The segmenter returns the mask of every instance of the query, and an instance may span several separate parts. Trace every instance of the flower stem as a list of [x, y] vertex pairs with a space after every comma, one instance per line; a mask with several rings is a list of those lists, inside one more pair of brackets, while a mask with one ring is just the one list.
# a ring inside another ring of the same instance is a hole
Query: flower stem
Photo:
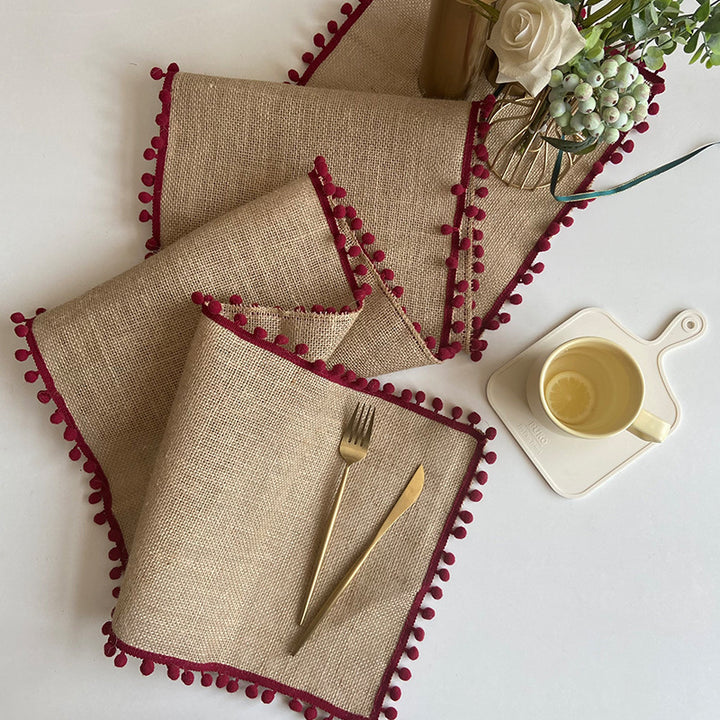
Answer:
[[522, 156], [526, 151], [539, 131], [544, 122], [548, 120], [549, 104], [548, 96], [550, 90], [547, 88], [537, 97], [535, 106], [532, 111], [530, 121], [522, 137], [516, 147], [516, 152]]
[[582, 22], [582, 27], [586, 28], [596, 23], [625, 4], [632, 6], [632, 0], [611, 0], [589, 16]]
[[484, 2], [481, 0], [457, 0], [460, 4], [464, 4], [469, 6], [492, 23], [497, 22], [499, 15], [499, 11], [492, 3]]

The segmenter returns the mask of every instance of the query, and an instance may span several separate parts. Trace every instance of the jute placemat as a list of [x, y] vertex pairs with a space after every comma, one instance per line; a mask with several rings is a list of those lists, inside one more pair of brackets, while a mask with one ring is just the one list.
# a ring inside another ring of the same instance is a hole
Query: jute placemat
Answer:
[[[123, 665], [129, 653], [143, 659], [144, 673], [160, 662], [173, 677], [216, 684], [236, 692], [241, 681], [247, 694], [272, 700], [276, 691], [288, 696], [292, 708], [313, 715], [318, 708], [342, 719], [376, 717], [400, 691], [395, 683], [408, 672], [402, 657], [416, 656], [415, 635], [422, 636], [422, 618], [433, 615], [428, 603], [442, 593], [436, 582], [447, 576], [445, 546], [452, 533], [464, 535], [463, 523], [473, 519], [466, 506], [481, 493], [470, 485], [486, 476], [476, 467], [483, 459], [485, 436], [471, 424], [422, 406], [419, 398], [320, 361], [310, 362], [253, 325], [234, 322], [235, 310], [209, 302], [190, 346], [152, 475], [112, 625], [108, 651]], [[343, 464], [337, 449], [342, 430], [360, 400], [377, 409], [370, 450], [365, 460], [353, 468], [311, 613], [319, 605], [371, 539], [418, 465], [424, 464], [426, 482], [419, 499], [383, 539], [346, 593], [295, 658], [288, 653], [298, 633], [297, 619], [317, 547]]]

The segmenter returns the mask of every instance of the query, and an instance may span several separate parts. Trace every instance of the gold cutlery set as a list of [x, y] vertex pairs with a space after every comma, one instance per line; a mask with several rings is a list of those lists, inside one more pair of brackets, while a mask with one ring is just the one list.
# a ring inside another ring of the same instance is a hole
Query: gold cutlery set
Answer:
[[355, 408], [351, 418], [343, 433], [339, 448], [339, 453], [345, 463], [340, 483], [333, 504], [327, 526], [318, 551], [299, 622], [302, 629], [291, 652], [293, 656], [300, 650], [355, 577], [374, 548], [391, 527], [417, 500], [423, 488], [424, 482], [424, 469], [421, 464], [414, 473], [372, 540], [323, 603], [309, 622], [305, 623], [309, 607], [320, 573], [341, 504], [351, 465], [360, 462], [366, 457], [371, 439], [375, 416], [375, 409], [359, 403]]

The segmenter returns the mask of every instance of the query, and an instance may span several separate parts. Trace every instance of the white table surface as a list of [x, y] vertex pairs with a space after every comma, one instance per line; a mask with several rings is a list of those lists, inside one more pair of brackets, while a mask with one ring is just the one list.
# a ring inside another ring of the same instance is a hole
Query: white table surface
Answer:
[[[620, 196], [598, 201], [553, 242], [545, 273], [523, 292], [525, 302], [512, 310], [513, 321], [491, 337], [490, 347], [479, 366], [463, 358], [396, 376], [395, 383], [431, 389], [451, 403], [475, 408], [501, 430], [493, 447], [499, 455], [467, 539], [456, 543], [457, 562], [427, 633], [398, 707], [401, 718], [599, 719], [711, 719], [720, 715], [720, 456], [718, 444], [720, 401], [720, 270], [720, 149], [713, 149], [676, 170]], [[154, 131], [158, 85], [147, 77], [150, 67], [176, 61], [185, 70], [281, 81], [341, 0], [93, 2], [89, 0], [5, 0], [0, 13], [0, 260], [2, 288], [0, 315], [57, 305], [138, 262], [148, 229], [137, 222], [142, 153]], [[92, 524], [85, 473], [66, 458], [67, 446], [11, 355], [18, 342], [9, 323], [4, 326], [0, 362], [0, 716], [7, 719], [160, 718], [292, 718], [284, 701], [267, 705], [225, 692], [169, 682], [162, 671], [142, 678], [133, 659], [120, 671], [103, 655], [100, 628], [113, 605], [105, 531]], [[705, 312], [711, 328], [705, 338], [667, 357], [667, 374], [685, 412], [682, 424], [668, 440], [584, 499], [566, 501], [551, 491], [489, 409], [483, 389], [492, 371], [576, 310], [589, 305], [605, 307], [634, 332], [650, 338], [680, 309], [693, 306]], [[630, 177], [720, 136], [720, 71], [687, 66], [683, 53], [672, 57], [660, 114], [630, 157], [601, 176], [599, 186]]]

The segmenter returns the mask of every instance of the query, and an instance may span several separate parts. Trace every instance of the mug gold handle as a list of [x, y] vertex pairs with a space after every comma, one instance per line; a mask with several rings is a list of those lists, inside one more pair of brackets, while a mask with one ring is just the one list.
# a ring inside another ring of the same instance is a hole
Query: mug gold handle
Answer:
[[647, 441], [659, 443], [665, 440], [670, 430], [670, 424], [664, 421], [648, 411], [642, 409], [634, 421], [627, 429], [641, 439]]

